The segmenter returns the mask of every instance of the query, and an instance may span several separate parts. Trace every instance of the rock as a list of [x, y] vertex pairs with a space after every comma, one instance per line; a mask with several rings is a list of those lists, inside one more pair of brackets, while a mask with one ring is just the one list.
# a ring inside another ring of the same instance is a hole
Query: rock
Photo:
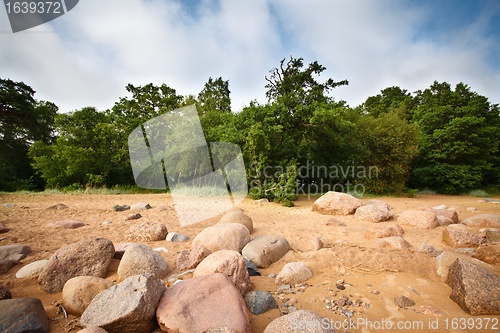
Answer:
[[477, 208], [475, 207], [469, 207], [465, 209], [468, 211], [477, 211]]
[[[432, 212], [436, 214], [439, 219], [439, 216], [449, 219], [454, 223], [458, 223], [459, 219], [457, 211], [454, 209], [446, 209], [448, 208], [442, 209], [438, 208], [434, 207], [435, 208], [429, 208], [424, 206], [420, 209], [427, 211]], [[444, 222], [447, 219], [443, 219]], [[436, 207], [440, 207], [442, 206], [438, 206]], [[442, 205], [445, 207], [447, 206]]]
[[13, 207], [16, 205], [11, 203], [7, 203], [2, 206], [4, 207]]
[[261, 274], [257, 267], [249, 260], [247, 258], [243, 258], [245, 262], [245, 266], [248, 272], [249, 276], [261, 276]]
[[423, 253], [432, 257], [436, 257], [445, 251], [443, 250], [438, 248], [424, 242], [423, 242], [416, 251], [422, 253]]
[[406, 225], [422, 229], [432, 229], [438, 227], [439, 225], [436, 214], [432, 212], [428, 211], [404, 211], [399, 215], [398, 220], [399, 225]]
[[119, 206], [121, 205], [116, 205], [112, 207], [112, 211], [123, 211], [128, 210], [131, 208], [127, 205], [125, 205]]
[[141, 274], [151, 273], [157, 276], [158, 279], [164, 279], [171, 270], [165, 259], [158, 253], [153, 250], [148, 246], [144, 244], [133, 244], [128, 246], [119, 264], [117, 272], [121, 280], [125, 279], [129, 277]]
[[211, 254], [207, 257], [198, 265], [193, 274], [193, 278], [208, 275], [215, 273], [221, 273], [230, 278], [230, 279], [238, 289], [243, 297], [247, 291], [251, 290], [254, 285], [252, 280], [249, 275], [243, 258], [239, 252], [228, 250], [221, 250]]
[[440, 317], [446, 317], [446, 313], [445, 313], [439, 309], [428, 305], [421, 305], [419, 308], [422, 313], [429, 316]]
[[365, 202], [365, 205], [373, 205], [383, 207], [389, 210], [391, 210], [394, 208], [385, 202], [377, 199], [372, 199]]
[[395, 304], [399, 307], [402, 308], [406, 308], [414, 306], [416, 304], [414, 301], [407, 297], [403, 295], [399, 296], [396, 296], [394, 300]]
[[454, 251], [457, 253], [461, 253], [466, 254], [472, 256], [476, 251], [475, 249], [471, 248], [459, 248]]
[[448, 276], [445, 282], [453, 289], [450, 298], [456, 303], [466, 312], [471, 315], [500, 315], [500, 277], [484, 268], [462, 259], [458, 257], [449, 268]]
[[443, 241], [448, 245], [452, 247], [476, 247], [486, 242], [486, 239], [482, 237], [467, 231], [448, 227], [443, 230]]
[[0, 285], [0, 300], [8, 299], [12, 299], [12, 295], [11, 291], [7, 289], [7, 288], [2, 285]]
[[485, 234], [485, 238], [489, 241], [496, 242], [496, 241], [500, 241], [500, 232], [498, 231], [486, 230]]
[[8, 259], [2, 259], [4, 260], [0, 260], [0, 275], [5, 274], [13, 267], [18, 264], [21, 264], [21, 262], [16, 260]]
[[0, 301], [0, 313], [2, 314], [0, 317], [0, 332], [9, 333], [22, 333], [26, 332], [41, 333], [49, 333], [50, 325], [42, 303], [39, 299], [31, 298], [17, 298], [15, 299], [7, 299]]
[[112, 224], [112, 221], [106, 221], [101, 224], [105, 225], [109, 225]]
[[317, 251], [323, 248], [323, 243], [319, 237], [315, 236], [311, 236], [307, 237], [300, 237], [299, 239], [295, 240], [292, 246], [292, 247], [295, 251], [306, 252], [313, 251]]
[[312, 273], [308, 267], [304, 263], [300, 262], [293, 262], [285, 265], [278, 274], [275, 280], [276, 285], [289, 284], [296, 284], [301, 283], [307, 280], [312, 277]]
[[29, 254], [32, 252], [30, 247], [28, 245], [20, 244], [12, 244], [10, 245], [0, 246], [0, 260], [11, 260], [18, 261], [23, 259]]
[[488, 214], [483, 214], [479, 215], [473, 216], [463, 220], [461, 223], [468, 226], [473, 227], [483, 227], [500, 228], [500, 215]]
[[138, 243], [130, 242], [126, 242], [124, 243], [119, 243], [114, 245], [115, 250], [114, 259], [121, 259], [126, 250], [130, 245], [136, 244]]
[[441, 215], [437, 215], [437, 219], [440, 226], [445, 226], [455, 223], [452, 220], [446, 217]]
[[197, 245], [202, 245], [210, 250], [212, 253], [221, 250], [233, 250], [241, 253], [243, 248], [250, 240], [250, 233], [244, 225], [237, 223], [227, 223], [223, 224], [217, 224], [204, 229], [195, 237], [192, 243], [193, 247]]
[[371, 204], [371, 205], [362, 206], [356, 209], [355, 215], [358, 219], [365, 220], [376, 223], [389, 220], [393, 218], [393, 214], [386, 206], [378, 205]]
[[90, 304], [93, 298], [98, 294], [114, 285], [112, 282], [102, 278], [91, 276], [79, 276], [68, 280], [63, 287], [62, 294], [63, 306], [68, 313], [78, 316], [82, 314]]
[[147, 210], [152, 208], [151, 207], [148, 203], [140, 202], [141, 203], [137, 203], [131, 206], [130, 209], [132, 211], [143, 211]]
[[162, 297], [158, 306], [156, 314], [161, 331], [174, 332], [205, 332], [211, 329], [225, 328], [240, 333], [250, 333], [251, 331], [248, 315], [244, 300], [230, 279], [223, 274], [217, 273], [186, 280], [169, 288]]
[[188, 241], [190, 238], [187, 236], [183, 234], [177, 233], [168, 233], [166, 239], [166, 241], [177, 242], [181, 242]]
[[370, 228], [366, 230], [363, 236], [364, 238], [369, 239], [382, 238], [394, 236], [398, 236], [402, 237], [404, 233], [404, 231], [400, 225], [398, 224], [391, 224], [389, 225], [383, 225]]
[[64, 204], [61, 203], [45, 208], [47, 210], [54, 210], [58, 209], [56, 210], [63, 209], [68, 209], [69, 207]]
[[332, 217], [331, 219], [330, 217], [326, 223], [326, 225], [337, 226], [345, 226], [347, 225], [343, 222], [337, 219]]
[[256, 202], [261, 203], [269, 203], [269, 200], [267, 198], [263, 198], [261, 199], [255, 200]]
[[144, 222], [131, 226], [126, 235], [126, 239], [131, 241], [148, 242], [165, 240], [168, 233], [167, 227], [164, 224], [155, 222]]
[[53, 293], [61, 292], [65, 283], [70, 279], [77, 276], [90, 276], [105, 277], [114, 255], [114, 246], [110, 240], [103, 238], [92, 238], [63, 246], [51, 256], [46, 266], [43, 268], [38, 277], [39, 283], [46, 292]]
[[218, 224], [231, 223], [239, 223], [243, 225], [249, 230], [250, 234], [253, 233], [253, 224], [252, 219], [241, 211], [237, 210], [231, 210], [231, 211], [227, 213], [222, 217], [218, 223]]
[[388, 247], [396, 249], [408, 249], [412, 246], [402, 237], [398, 236], [390, 236], [392, 237], [388, 237], [373, 239], [365, 243], [366, 246], [372, 248], [381, 248]]
[[164, 282], [156, 277], [154, 274], [142, 274], [129, 277], [119, 284], [112, 287], [99, 293], [92, 301], [81, 317], [80, 322], [84, 327], [90, 327], [95, 326], [100, 327], [111, 333], [148, 333], [157, 327], [155, 316], [155, 312], [159, 302], [166, 289]]
[[258, 290], [252, 291], [246, 294], [244, 298], [245, 303], [247, 308], [251, 313], [255, 315], [259, 315], [264, 313], [272, 309], [277, 309], [278, 305], [273, 297], [269, 292]]
[[73, 220], [64, 220], [60, 221], [55, 221], [44, 226], [54, 228], [70, 229], [74, 229], [85, 226], [86, 225], [82, 222]]
[[265, 268], [282, 258], [291, 248], [288, 242], [285, 238], [274, 235], [264, 235], [256, 237], [245, 246], [242, 251], [242, 255], [254, 263], [258, 268]]
[[480, 245], [477, 250], [472, 256], [472, 257], [487, 263], [492, 264], [500, 264], [500, 242], [495, 242], [497, 243], [492, 243], [484, 244]]
[[176, 262], [177, 270], [180, 271], [188, 269], [196, 268], [200, 262], [211, 254], [211, 251], [205, 247], [201, 245], [197, 245], [191, 250], [182, 250], [177, 258]]
[[76, 333], [108, 333], [108, 332], [99, 327], [88, 327], [86, 328], [81, 330]]
[[37, 261], [36, 261], [26, 265], [19, 270], [18, 270], [16, 274], [16, 278], [24, 278], [37, 276], [47, 264], [49, 260], [39, 260]]
[[440, 206], [433, 207], [433, 209], [440, 210], [445, 210], [449, 208], [445, 205], [438, 205]]
[[356, 210], [358, 208], [365, 205], [361, 200], [356, 198], [353, 196], [344, 193], [329, 191], [314, 202], [312, 207], [312, 211], [315, 211], [321, 214], [330, 215], [338, 214], [341, 215], [346, 215], [353, 214]]
[[139, 213], [137, 213], [124, 217], [124, 219], [125, 221], [130, 220], [140, 219], [143, 216]]
[[155, 208], [155, 209], [159, 211], [174, 210], [174, 208], [170, 206], [166, 205], [162, 205], [164, 206], [159, 206]]
[[0, 223], [0, 234], [8, 232], [10, 229], [5, 226], [4, 224]]
[[[265, 328], [264, 333], [299, 333], [303, 332], [312, 333], [336, 333], [335, 329], [330, 324], [330, 319], [321, 317], [321, 316], [314, 312], [306, 310], [301, 310], [297, 311], [294, 311], [290, 314], [279, 317], [275, 319]], [[326, 320], [329, 325], [322, 325]]]
[[453, 252], [445, 251], [443, 253], [436, 257], [437, 261], [437, 274], [443, 277], [447, 276], [449, 270], [449, 266], [458, 258], [469, 261], [479, 266], [483, 267], [487, 269], [491, 269], [495, 267], [489, 264], [464, 254], [457, 253]]

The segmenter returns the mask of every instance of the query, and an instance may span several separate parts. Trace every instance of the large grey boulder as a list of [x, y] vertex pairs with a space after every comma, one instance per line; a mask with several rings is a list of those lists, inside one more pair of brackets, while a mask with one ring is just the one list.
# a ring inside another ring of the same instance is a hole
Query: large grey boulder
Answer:
[[192, 246], [202, 245], [211, 251], [212, 253], [221, 250], [233, 250], [241, 253], [243, 248], [250, 240], [250, 233], [247, 227], [239, 223], [225, 223], [223, 224], [219, 224], [208, 227], [203, 230], [193, 239]]
[[84, 327], [100, 327], [110, 333], [150, 333], [156, 326], [155, 312], [160, 299], [166, 290], [165, 284], [153, 274], [144, 274], [129, 277], [121, 283], [99, 293], [92, 301], [81, 317], [80, 322]]
[[31, 253], [31, 249], [28, 245], [20, 244], [12, 244], [10, 245], [0, 246], [0, 260], [11, 260], [18, 261], [24, 259], [27, 255]]
[[252, 262], [258, 267], [265, 268], [282, 258], [291, 248], [287, 240], [281, 236], [273, 235], [263, 235], [255, 238], [244, 247], [242, 251], [242, 255]]
[[46, 292], [53, 293], [61, 292], [65, 283], [70, 279], [77, 276], [90, 276], [105, 277], [114, 255], [114, 248], [113, 244], [110, 240], [103, 238], [94, 238], [66, 245], [55, 252], [50, 258], [46, 265], [39, 274], [38, 279], [39, 283]]
[[48, 333], [50, 328], [49, 321], [47, 317], [42, 303], [39, 299], [31, 298], [17, 298], [13, 299], [5, 299], [0, 301], [0, 332], [7, 333]]
[[155, 274], [160, 279], [164, 279], [171, 270], [165, 259], [158, 253], [145, 244], [133, 244], [127, 247], [118, 267], [118, 273], [121, 280], [122, 280], [135, 275], [150, 273]]

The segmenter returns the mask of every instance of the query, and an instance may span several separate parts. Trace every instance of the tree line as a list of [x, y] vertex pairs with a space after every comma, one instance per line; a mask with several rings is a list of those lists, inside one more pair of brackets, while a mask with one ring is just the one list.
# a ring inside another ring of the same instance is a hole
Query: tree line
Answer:
[[[134, 185], [134, 180], [130, 164], [127, 140], [130, 133], [146, 121], [180, 107], [195, 104], [207, 142], [230, 142], [240, 145], [244, 159], [252, 195], [285, 201], [292, 197], [269, 189], [304, 187], [321, 192], [340, 186], [363, 185], [366, 191], [373, 194], [400, 193], [410, 189], [428, 189], [447, 194], [459, 194], [471, 189], [498, 188], [500, 181], [500, 114], [498, 106], [460, 82], [453, 89], [449, 83], [436, 81], [428, 88], [411, 93], [397, 86], [387, 88], [358, 106], [352, 107], [327, 95], [331, 89], [348, 89], [348, 80], [319, 82], [319, 76], [326, 68], [316, 61], [305, 66], [303, 58], [284, 59], [265, 77], [267, 102], [263, 105], [253, 100], [239, 112], [232, 112], [229, 85], [229, 80], [209, 78], [199, 95], [182, 96], [166, 84], [137, 86], [128, 83], [126, 89], [131, 96], [120, 98], [111, 109], [100, 111], [90, 106], [66, 113], [58, 113], [58, 107], [52, 102], [35, 100], [33, 88], [22, 82], [0, 79], [0, 191], [6, 191], [95, 186]], [[376, 172], [368, 175], [367, 170]]]

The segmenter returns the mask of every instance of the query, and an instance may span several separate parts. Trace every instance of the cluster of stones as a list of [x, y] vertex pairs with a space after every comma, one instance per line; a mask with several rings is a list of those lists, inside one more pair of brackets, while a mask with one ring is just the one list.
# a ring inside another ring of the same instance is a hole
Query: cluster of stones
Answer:
[[[436, 258], [438, 274], [447, 278], [446, 283], [452, 287], [450, 298], [458, 304], [465, 311], [473, 315], [486, 314], [500, 314], [500, 278], [488, 270], [492, 268], [492, 264], [500, 264], [500, 215], [486, 214], [472, 216], [460, 222], [457, 210], [443, 205], [434, 208], [426, 206], [414, 211], [404, 211], [397, 216], [397, 223], [386, 224], [367, 229], [364, 233], [366, 247], [389, 247], [397, 249], [410, 249], [411, 245], [403, 238], [404, 230], [402, 226], [424, 229], [432, 229], [443, 226], [442, 239], [444, 244], [456, 249], [455, 252], [445, 251], [424, 242], [419, 247], [416, 251]], [[365, 220], [376, 223], [391, 220], [393, 216], [390, 205], [378, 200], [370, 200], [366, 202], [344, 193], [329, 192], [317, 200], [313, 205], [312, 210], [322, 214], [337, 215], [346, 215], [353, 214], [359, 219]], [[346, 226], [343, 222], [334, 219], [326, 223], [332, 225]], [[479, 234], [469, 231], [468, 227], [482, 228]], [[425, 311], [432, 312], [433, 309], [424, 308]], [[480, 287], [482, 285], [490, 288]]]
[[[127, 234], [128, 243], [114, 244], [106, 238], [94, 238], [63, 246], [47, 260], [34, 262], [25, 266], [15, 274], [18, 278], [38, 276], [40, 287], [49, 293], [62, 293], [63, 305], [68, 313], [81, 316], [80, 323], [85, 328], [82, 332], [150, 332], [158, 326], [164, 332], [251, 332], [247, 309], [253, 314], [261, 314], [279, 307], [282, 317], [273, 320], [266, 328], [265, 333], [288, 331], [291, 320], [304, 321], [320, 321], [324, 319], [313, 312], [297, 309], [297, 299], [285, 297], [291, 293], [302, 293], [310, 286], [305, 282], [314, 275], [304, 262], [288, 262], [274, 278], [278, 289], [274, 294], [283, 301], [280, 307], [270, 292], [256, 290], [251, 276], [260, 274], [259, 270], [279, 261], [291, 250], [304, 252], [320, 250], [324, 244], [317, 236], [301, 237], [291, 244], [280, 235], [264, 235], [252, 238], [253, 222], [242, 210], [231, 210], [216, 224], [201, 231], [193, 240], [191, 250], [184, 250], [177, 256], [176, 267], [181, 273], [168, 277], [172, 270], [161, 254], [146, 245], [134, 242], [147, 242], [169, 239], [168, 229], [162, 223], [146, 222], [133, 225]], [[500, 315], [500, 277], [487, 270], [489, 264], [498, 264], [498, 232], [500, 217], [495, 215], [480, 215], [464, 220], [460, 225], [456, 210], [439, 207], [425, 207], [419, 211], [408, 211], [400, 214], [396, 223], [378, 225], [365, 231], [364, 236], [374, 247], [410, 248], [409, 244], [402, 238], [404, 231], [401, 225], [425, 229], [443, 226], [443, 242], [455, 248], [473, 248], [473, 254], [444, 251], [424, 242], [417, 251], [436, 257], [439, 273], [446, 277], [446, 283], [453, 289], [450, 298], [471, 315]], [[50, 326], [41, 301], [33, 298], [14, 298], [6, 288], [0, 288], [0, 314], [0, 331], [21, 332], [28, 326], [39, 332], [48, 332]], [[314, 203], [313, 210], [323, 214], [353, 214], [358, 218], [376, 223], [393, 219], [392, 207], [379, 200], [362, 201], [342, 193], [329, 192]], [[363, 307], [368, 308], [369, 304], [349, 298], [341, 292], [348, 285], [340, 279], [333, 288], [327, 288], [332, 298], [326, 301], [325, 307], [339, 315], [350, 318]], [[17, 264], [31, 252], [29, 246], [17, 244], [0, 247], [0, 274]], [[117, 284], [105, 279], [113, 257], [120, 260]], [[115, 206], [114, 211], [143, 211], [151, 208], [146, 202], [129, 207]], [[394, 300], [399, 307], [406, 308], [416, 305], [411, 299], [400, 296]], [[466, 230], [467, 226], [484, 227], [484, 235], [477, 235]], [[423, 306], [420, 311], [439, 315], [439, 309]], [[193, 277], [182, 281], [179, 276], [192, 271]], [[169, 240], [183, 239], [183, 235], [173, 233]], [[334, 332], [327, 328], [321, 328], [313, 332]], [[49, 209], [67, 209], [59, 204]]]
[[[189, 332], [251, 332], [247, 309], [254, 314], [260, 314], [278, 306], [270, 293], [259, 290], [250, 291], [255, 287], [249, 272], [260, 275], [258, 268], [264, 268], [280, 260], [292, 247], [286, 239], [277, 235], [264, 235], [251, 239], [250, 234], [253, 230], [252, 220], [240, 210], [234, 210], [225, 215], [219, 224], [206, 228], [194, 238], [191, 250], [184, 250], [177, 256], [176, 267], [178, 271], [192, 270], [193, 277], [185, 280], [168, 276], [172, 271], [165, 259], [147, 245], [133, 242], [143, 241], [165, 240], [168, 233], [164, 225], [149, 222], [134, 225], [127, 234], [128, 243], [113, 244], [110, 240], [103, 238], [93, 238], [63, 246], [52, 255], [49, 260], [37, 261], [25, 266], [16, 273], [16, 278], [37, 277], [41, 288], [49, 293], [62, 293], [63, 305], [66, 312], [80, 317], [80, 325], [86, 328], [81, 332], [150, 332], [158, 325], [162, 331]], [[49, 325], [41, 300], [26, 298], [8, 299], [12, 297], [7, 289], [3, 292], [5, 300], [0, 301], [0, 312], [8, 315], [0, 321], [0, 331], [21, 332], [26, 325], [36, 328], [37, 332], [48, 332]], [[303, 262], [292, 262], [286, 264], [275, 277], [275, 284], [300, 284], [313, 276], [310, 270]], [[10, 245], [0, 248], [0, 254], [9, 253], [9, 259], [18, 262], [32, 251], [27, 246]], [[324, 246], [318, 237], [298, 239], [293, 245], [297, 251], [316, 250]], [[106, 279], [112, 259], [119, 259], [117, 284]], [[308, 316], [308, 312], [298, 311], [302, 315]], [[168, 289], [169, 282], [176, 282]]]

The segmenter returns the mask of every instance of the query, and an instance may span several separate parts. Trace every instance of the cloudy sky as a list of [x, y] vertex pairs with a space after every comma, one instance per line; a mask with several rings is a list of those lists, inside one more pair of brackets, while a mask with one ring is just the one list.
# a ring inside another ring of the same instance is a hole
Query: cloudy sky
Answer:
[[35, 98], [55, 102], [63, 113], [87, 106], [95, 106], [100, 110], [111, 108], [120, 97], [128, 96], [125, 87], [128, 83], [137, 85], [165, 83], [183, 95], [198, 94], [209, 77], [229, 79], [233, 111], [237, 111], [254, 99], [262, 103], [266, 102], [264, 77], [285, 57], [303, 57], [306, 63], [316, 61], [328, 68], [319, 79], [349, 80], [350, 84], [336, 89], [330, 94], [337, 100], [345, 100], [350, 106], [356, 106], [386, 87], [399, 86], [411, 92], [429, 87], [434, 80], [449, 82], [452, 86], [462, 81], [494, 103], [500, 103], [500, 1], [427, 0], [423, 1], [385, 0], [342, 0], [247, 0], [81, 0], [73, 10], [50, 22], [22, 32], [12, 33], [6, 10], [0, 8], [0, 77], [25, 82], [36, 90]]

